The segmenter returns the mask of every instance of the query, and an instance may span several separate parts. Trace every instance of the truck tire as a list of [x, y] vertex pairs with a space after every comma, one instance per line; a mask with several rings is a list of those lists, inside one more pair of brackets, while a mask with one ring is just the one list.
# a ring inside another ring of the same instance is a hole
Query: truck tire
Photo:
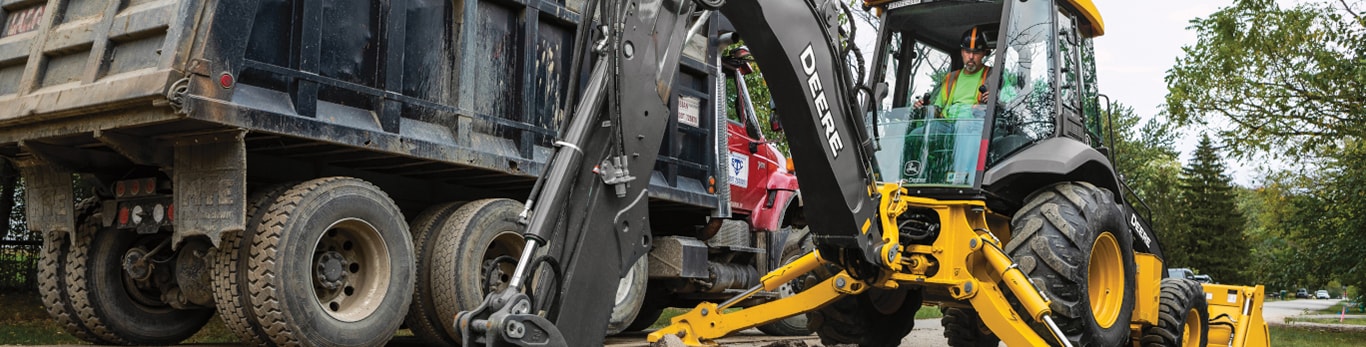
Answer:
[[248, 198], [247, 202], [245, 230], [241, 232], [224, 233], [219, 246], [212, 251], [212, 279], [214, 300], [221, 319], [224, 323], [243, 344], [257, 346], [267, 346], [273, 344], [257, 319], [250, 303], [249, 289], [244, 287], [247, 283], [248, 266], [243, 264], [250, 258], [250, 247], [255, 231], [260, 225], [263, 212], [282, 194], [293, 184], [280, 184], [253, 192]]
[[647, 286], [645, 297], [637, 315], [622, 332], [628, 332], [641, 331], [649, 328], [654, 325], [667, 307], [669, 300], [669, 293], [666, 289], [655, 286]]
[[1141, 342], [1143, 346], [1155, 347], [1168, 346], [1204, 346], [1208, 343], [1209, 315], [1207, 301], [1201, 285], [1197, 282], [1185, 279], [1168, 278], [1161, 281], [1161, 293], [1158, 324], [1145, 330]]
[[311, 180], [297, 185], [285, 192], [265, 211], [252, 239], [248, 276], [251, 301], [260, 324], [276, 345], [379, 346], [390, 340], [402, 322], [410, 302], [414, 279], [412, 242], [400, 210], [378, 187], [359, 179], [344, 177], [330, 177]]
[[[1025, 205], [1012, 219], [1013, 237], [1004, 249], [1020, 267], [1052, 301], [1053, 318], [1073, 345], [1117, 346], [1130, 339], [1129, 324], [1135, 299], [1135, 267], [1131, 236], [1126, 227], [1111, 192], [1085, 182], [1065, 182], [1048, 186], [1030, 195]], [[1033, 324], [1035, 330], [1042, 336], [1052, 336], [1042, 324]]]
[[636, 318], [643, 310], [643, 305], [648, 287], [648, 254], [641, 256], [632, 266], [624, 278], [620, 279], [615, 297], [614, 304], [608, 323], [606, 335], [615, 335], [625, 331], [635, 322]]
[[[805, 314], [799, 314], [757, 327], [760, 331], [773, 336], [809, 336], [812, 332], [808, 325], [809, 321]], [[809, 230], [804, 229], [791, 230], [787, 233], [789, 240], [784, 245], [781, 257], [783, 265], [790, 263], [814, 249], [814, 245], [810, 239]], [[794, 295], [819, 282], [814, 274], [807, 274], [782, 285], [778, 289], [779, 298], [784, 298]]]
[[943, 310], [943, 317], [940, 322], [944, 329], [944, 335], [947, 339], [947, 345], [955, 347], [993, 347], [999, 345], [1000, 339], [983, 325], [980, 317], [974, 310], [962, 308], [948, 308]]
[[[41, 258], [38, 268], [38, 281], [40, 296], [45, 309], [58, 325], [71, 335], [82, 340], [98, 344], [107, 344], [110, 342], [101, 340], [81, 322], [71, 302], [71, 294], [66, 280], [67, 266], [67, 257], [71, 245], [67, 238], [68, 233], [60, 232], [45, 232], [42, 249]], [[78, 216], [78, 220], [86, 220], [96, 204], [94, 199], [87, 199], [80, 202], [74, 210]]]
[[422, 340], [425, 345], [451, 345], [457, 343], [446, 335], [446, 329], [440, 326], [440, 321], [430, 291], [431, 274], [428, 267], [430, 263], [426, 260], [433, 251], [434, 239], [441, 234], [441, 224], [464, 202], [452, 202], [429, 207], [410, 222], [410, 230], [413, 234], [414, 248], [417, 252], [417, 260], [415, 264], [416, 282], [412, 301], [405, 322], [414, 335]]
[[[175, 344], [193, 335], [211, 318], [214, 312], [213, 308], [175, 309], [161, 299], [166, 288], [157, 288], [153, 277], [140, 286], [123, 266], [134, 250], [156, 257], [151, 251], [168, 242], [171, 235], [167, 232], [141, 236], [131, 231], [101, 228], [99, 212], [87, 217], [72, 243], [68, 260], [67, 283], [72, 294], [72, 302], [84, 324], [102, 340], [124, 345], [164, 345]], [[157, 254], [171, 254], [167, 246]], [[160, 276], [152, 272], [151, 277]]]
[[811, 329], [815, 330], [824, 345], [853, 344], [866, 347], [899, 346], [903, 337], [913, 329], [915, 322], [915, 315], [922, 303], [922, 293], [918, 290], [912, 290], [904, 287], [896, 290], [884, 290], [871, 288], [858, 295], [846, 297], [810, 313], [809, 317]]
[[[460, 207], [443, 221], [433, 249], [424, 267], [430, 269], [429, 289], [438, 321], [432, 322], [445, 330], [445, 337], [454, 341], [453, 336], [459, 336], [454, 324], [454, 316], [460, 311], [473, 309], [481, 304], [487, 293], [505, 288], [515, 268], [515, 261], [520, 255], [525, 244], [521, 233], [524, 227], [517, 222], [524, 205], [514, 200], [497, 198], [472, 201]], [[510, 257], [513, 262], [501, 261], [499, 257]], [[486, 273], [485, 268], [494, 273]]]

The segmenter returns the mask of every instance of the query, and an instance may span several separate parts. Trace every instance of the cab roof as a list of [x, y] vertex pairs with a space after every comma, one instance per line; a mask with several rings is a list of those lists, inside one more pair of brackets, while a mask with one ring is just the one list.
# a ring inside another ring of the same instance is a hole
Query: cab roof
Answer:
[[[1072, 8], [1080, 17], [1082, 32], [1088, 37], [1096, 37], [1104, 35], [1104, 23], [1103, 19], [1092, 0], [1056, 0], [1063, 4]], [[865, 8], [878, 8], [880, 11], [889, 5], [897, 7], [919, 3], [941, 1], [943, 0], [864, 0], [864, 4]], [[981, 1], [984, 2], [996, 2], [994, 1]]]

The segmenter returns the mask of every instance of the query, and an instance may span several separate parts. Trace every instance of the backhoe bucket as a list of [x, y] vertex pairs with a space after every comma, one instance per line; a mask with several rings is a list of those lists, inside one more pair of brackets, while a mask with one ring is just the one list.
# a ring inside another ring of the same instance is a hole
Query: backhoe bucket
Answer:
[[1269, 346], [1269, 337], [1267, 325], [1263, 318], [1262, 309], [1264, 298], [1264, 288], [1260, 285], [1253, 287], [1216, 284], [1204, 284], [1203, 289], [1206, 295], [1210, 317], [1208, 346]]

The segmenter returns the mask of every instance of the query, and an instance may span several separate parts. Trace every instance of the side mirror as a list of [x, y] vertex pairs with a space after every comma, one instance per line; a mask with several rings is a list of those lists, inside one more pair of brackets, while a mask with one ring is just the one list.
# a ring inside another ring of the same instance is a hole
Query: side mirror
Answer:
[[770, 113], [768, 118], [769, 122], [770, 130], [774, 132], [782, 132], [783, 128], [781, 122], [779, 118], [779, 113], [775, 103], [771, 99], [769, 102]]

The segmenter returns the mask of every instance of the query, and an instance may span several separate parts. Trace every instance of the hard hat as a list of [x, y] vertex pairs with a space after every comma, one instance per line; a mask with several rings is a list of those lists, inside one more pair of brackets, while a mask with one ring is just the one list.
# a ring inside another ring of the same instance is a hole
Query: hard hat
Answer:
[[967, 51], [975, 52], [988, 51], [993, 48], [985, 31], [976, 26], [964, 32], [961, 39], [960, 48]]

